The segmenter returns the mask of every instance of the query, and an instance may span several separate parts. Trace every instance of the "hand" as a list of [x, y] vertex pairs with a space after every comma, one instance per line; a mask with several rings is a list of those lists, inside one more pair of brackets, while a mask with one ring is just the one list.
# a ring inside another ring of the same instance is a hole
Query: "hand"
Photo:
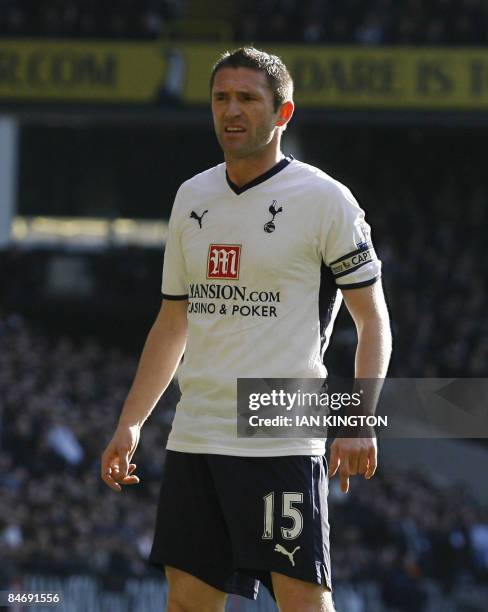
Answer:
[[140, 426], [119, 425], [102, 456], [101, 463], [101, 477], [104, 482], [114, 490], [119, 492], [123, 489], [121, 485], [130, 485], [139, 483], [139, 478], [133, 473], [136, 468], [136, 464], [130, 462], [139, 442], [140, 432]]
[[331, 479], [339, 469], [340, 485], [342, 492], [347, 493], [349, 489], [349, 477], [358, 474], [363, 474], [366, 479], [370, 479], [374, 475], [377, 465], [377, 445], [376, 438], [336, 438], [331, 446], [329, 469], [328, 474]]

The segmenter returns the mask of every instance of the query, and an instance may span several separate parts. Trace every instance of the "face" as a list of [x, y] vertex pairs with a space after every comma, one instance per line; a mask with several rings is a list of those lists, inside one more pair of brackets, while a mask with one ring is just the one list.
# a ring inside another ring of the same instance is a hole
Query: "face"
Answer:
[[273, 102], [273, 94], [264, 73], [248, 68], [235, 68], [227, 67], [219, 70], [215, 74], [212, 92], [212, 110], [215, 130], [217, 138], [226, 156], [236, 159], [250, 157], [263, 151], [278, 135], [279, 130], [276, 123], [280, 121], [280, 109], [275, 113]]

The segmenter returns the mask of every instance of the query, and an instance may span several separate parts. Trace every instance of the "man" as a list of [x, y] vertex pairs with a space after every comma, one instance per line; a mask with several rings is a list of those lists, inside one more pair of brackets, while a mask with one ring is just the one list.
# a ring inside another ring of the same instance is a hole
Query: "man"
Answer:
[[[281, 153], [280, 138], [293, 113], [292, 80], [281, 59], [249, 47], [225, 54], [214, 67], [211, 78], [211, 103], [216, 134], [226, 162], [194, 177], [180, 186], [171, 216], [163, 270], [163, 305], [147, 339], [134, 381], [120, 417], [118, 427], [102, 458], [102, 479], [115, 490], [138, 481], [132, 461], [142, 426], [171, 380], [185, 350], [179, 380], [182, 394], [170, 435], [151, 562], [165, 570], [169, 585], [169, 612], [222, 612], [227, 592], [255, 597], [259, 579], [273, 591], [281, 612], [332, 611], [325, 449], [324, 440], [236, 438], [236, 379], [240, 377], [323, 378], [326, 374], [322, 358], [340, 302], [337, 296], [339, 287], [357, 328], [356, 378], [384, 378], [391, 349], [388, 315], [379, 279], [380, 268], [361, 209], [348, 189], [319, 170]], [[350, 475], [373, 476], [376, 466], [376, 442], [370, 438], [338, 438], [332, 443], [329, 475], [339, 472], [342, 490], [347, 493]]]

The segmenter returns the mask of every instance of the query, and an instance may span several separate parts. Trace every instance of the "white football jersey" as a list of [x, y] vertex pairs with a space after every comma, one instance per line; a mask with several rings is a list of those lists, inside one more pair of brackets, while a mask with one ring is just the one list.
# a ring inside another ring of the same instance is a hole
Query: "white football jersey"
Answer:
[[323, 357], [341, 301], [340, 288], [356, 288], [374, 283], [380, 276], [381, 265], [371, 244], [370, 229], [364, 219], [364, 214], [348, 188], [316, 168], [287, 156], [267, 172], [240, 189], [227, 177], [225, 164], [220, 164], [183, 183], [177, 194], [169, 223], [169, 234], [164, 257], [162, 291], [164, 299], [188, 299], [188, 342], [178, 378], [182, 394], [166, 448], [177, 451], [250, 456], [319, 455], [325, 452], [324, 439], [291, 439], [237, 438], [236, 391], [237, 378], [322, 378], [326, 376]]

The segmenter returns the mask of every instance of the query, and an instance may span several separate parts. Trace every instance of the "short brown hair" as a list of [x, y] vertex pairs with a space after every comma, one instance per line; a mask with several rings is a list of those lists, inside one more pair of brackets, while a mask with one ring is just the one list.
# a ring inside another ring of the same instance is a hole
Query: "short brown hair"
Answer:
[[220, 57], [213, 67], [210, 79], [210, 89], [212, 90], [216, 72], [225, 67], [237, 68], [241, 67], [248, 68], [264, 73], [266, 77], [273, 94], [275, 112], [286, 101], [292, 100], [293, 94], [293, 81], [286, 66], [279, 57], [257, 49], [253, 47], [242, 47], [230, 52], [228, 50]]

